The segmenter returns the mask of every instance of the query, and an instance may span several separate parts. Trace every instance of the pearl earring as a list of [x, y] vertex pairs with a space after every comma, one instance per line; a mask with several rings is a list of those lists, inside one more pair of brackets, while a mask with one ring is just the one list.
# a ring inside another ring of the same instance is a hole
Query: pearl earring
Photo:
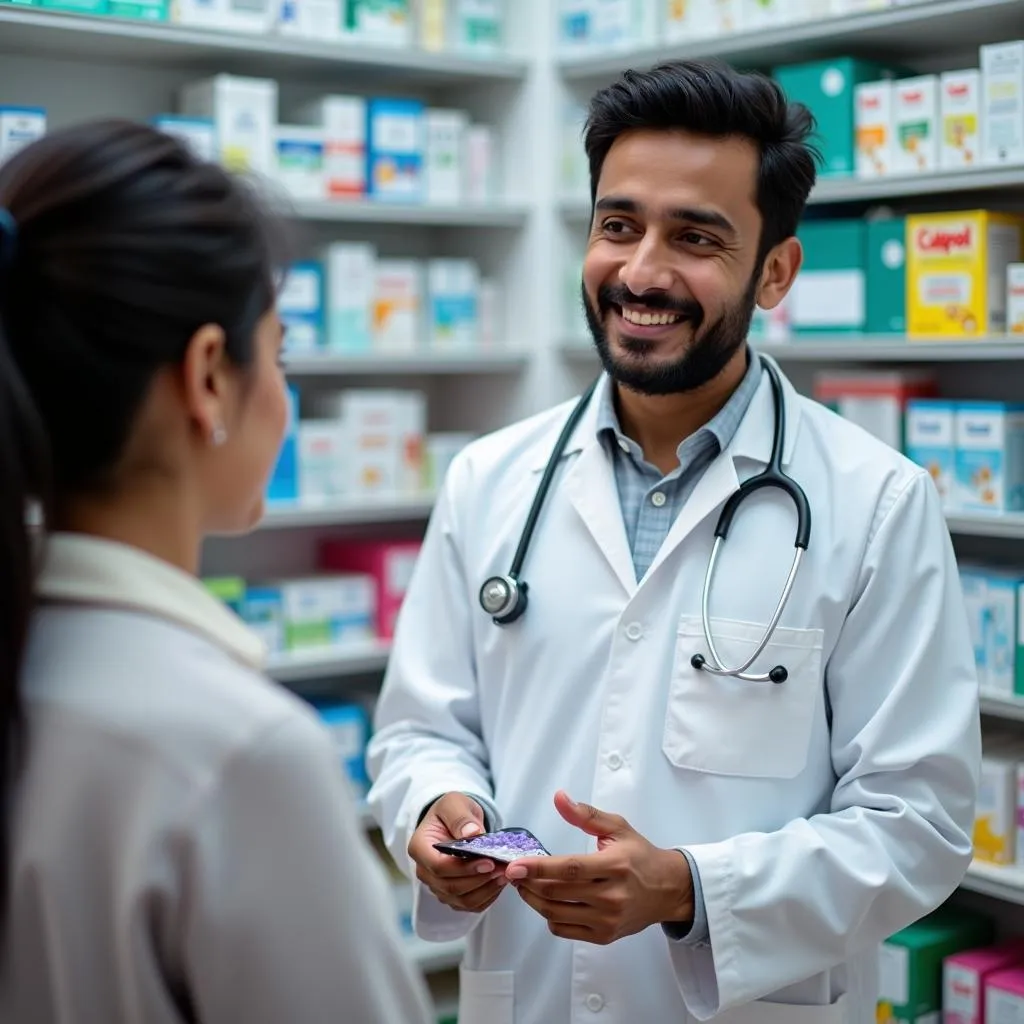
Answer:
[[227, 433], [225, 429], [222, 425], [217, 425], [214, 429], [211, 436], [211, 442], [213, 446], [221, 446], [227, 441]]

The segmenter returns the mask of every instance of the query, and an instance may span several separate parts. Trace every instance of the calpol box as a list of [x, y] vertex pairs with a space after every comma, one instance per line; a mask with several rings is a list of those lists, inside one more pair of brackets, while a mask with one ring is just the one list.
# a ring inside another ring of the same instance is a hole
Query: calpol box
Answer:
[[878, 1024], [938, 1024], [941, 1012], [943, 985], [943, 961], [953, 954], [989, 944], [992, 940], [994, 930], [990, 918], [965, 910], [956, 910], [947, 906], [918, 921], [890, 937], [879, 949], [879, 999], [876, 1018]]
[[1024, 406], [1005, 403], [973, 401], [957, 403], [956, 420], [956, 463], [954, 499], [960, 511], [1016, 512], [1024, 510]]
[[994, 973], [987, 978], [985, 983], [986, 1019], [987, 1024], [1024, 1024], [1024, 968], [1016, 967]]
[[378, 634], [383, 640], [393, 638], [398, 615], [421, 549], [421, 542], [417, 540], [399, 541], [327, 541], [321, 548], [321, 560], [322, 567], [333, 572], [360, 572], [368, 574], [375, 579], [377, 596], [376, 615]]
[[806, 105], [815, 116], [822, 159], [821, 173], [823, 177], [852, 175], [855, 170], [855, 119], [854, 90], [858, 84], [894, 77], [890, 68], [848, 57], [842, 57], [832, 60], [780, 67], [774, 70], [773, 76], [782, 87], [788, 99]]
[[953, 482], [955, 470], [955, 404], [948, 401], [921, 398], [909, 400], [906, 405], [905, 450], [907, 457], [928, 471], [939, 493], [942, 506], [946, 511], [954, 511], [953, 492]]
[[823, 373], [816, 375], [814, 382], [814, 398], [848, 420], [855, 423], [898, 451], [904, 451], [904, 431], [907, 405], [912, 398], [935, 397], [937, 390], [935, 378], [930, 373], [892, 372], [869, 372]]
[[947, 957], [943, 966], [943, 1024], [984, 1024], [986, 1018], [985, 1009], [985, 983], [992, 974], [1024, 962], [1024, 940], [1008, 944], [1003, 944], [960, 952]]
[[907, 269], [908, 333], [911, 338], [968, 338], [1006, 331], [1006, 284], [1007, 266], [1021, 259], [1022, 219], [1014, 215], [980, 210], [908, 216], [907, 221], [908, 264]]

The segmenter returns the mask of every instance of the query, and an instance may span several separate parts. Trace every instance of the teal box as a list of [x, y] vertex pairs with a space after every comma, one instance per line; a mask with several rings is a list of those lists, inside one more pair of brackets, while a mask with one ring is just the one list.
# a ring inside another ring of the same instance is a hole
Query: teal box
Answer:
[[288, 423], [277, 461], [268, 484], [266, 497], [268, 502], [295, 502], [298, 498], [298, 466], [297, 437], [299, 414], [299, 392], [295, 385], [288, 385], [289, 409]]
[[107, 0], [106, 14], [113, 17], [154, 22], [166, 22], [169, 17], [169, 0]]
[[240, 613], [242, 618], [253, 632], [263, 640], [269, 653], [281, 652], [284, 648], [283, 601], [280, 588], [272, 586], [257, 586], [247, 588]]
[[824, 220], [804, 222], [798, 230], [797, 236], [803, 248], [803, 264], [794, 284], [789, 302], [789, 310], [793, 332], [797, 334], [862, 333], [866, 325], [866, 227], [860, 220]]
[[369, 721], [365, 710], [357, 704], [320, 704], [317, 709], [321, 719], [331, 734], [334, 741], [342, 768], [356, 799], [360, 801], [365, 799], [369, 788], [369, 782], [365, 764], [366, 750], [369, 738]]
[[841, 57], [832, 60], [778, 67], [772, 73], [790, 101], [804, 104], [814, 115], [817, 133], [814, 140], [823, 158], [818, 172], [821, 177], [854, 175], [856, 165], [854, 92], [856, 85], [896, 77], [899, 72], [886, 66], [849, 57]]
[[866, 319], [866, 331], [870, 334], [890, 334], [905, 335], [907, 327], [906, 310], [906, 220], [902, 217], [868, 222], [866, 229], [867, 266]]

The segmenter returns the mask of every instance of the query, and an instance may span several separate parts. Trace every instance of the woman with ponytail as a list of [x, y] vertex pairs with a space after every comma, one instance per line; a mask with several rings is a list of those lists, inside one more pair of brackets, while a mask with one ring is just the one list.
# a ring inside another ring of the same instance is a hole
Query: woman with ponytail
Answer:
[[386, 885], [363, 834], [331, 742], [309, 708], [261, 676], [261, 643], [195, 578], [204, 535], [247, 531], [259, 520], [265, 486], [288, 418], [274, 286], [280, 256], [272, 222], [248, 187], [161, 133], [125, 121], [57, 130], [0, 167], [0, 796], [0, 1021], [13, 1024], [421, 1024], [429, 1018], [425, 989], [405, 958]]

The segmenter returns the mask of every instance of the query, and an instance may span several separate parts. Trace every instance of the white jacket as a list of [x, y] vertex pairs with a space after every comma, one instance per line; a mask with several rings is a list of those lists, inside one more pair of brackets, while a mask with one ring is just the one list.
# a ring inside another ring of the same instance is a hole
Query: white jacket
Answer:
[[[703, 474], [646, 577], [636, 582], [610, 463], [594, 431], [595, 398], [575, 431], [539, 523], [524, 571], [530, 602], [524, 618], [497, 628], [477, 603], [482, 580], [507, 570], [542, 470], [571, 403], [477, 441], [452, 464], [403, 607], [370, 749], [371, 801], [393, 855], [409, 869], [406, 847], [422, 807], [452, 789], [476, 794], [501, 824], [529, 827], [554, 854], [592, 851], [594, 842], [562, 821], [551, 803], [557, 789], [623, 817], [657, 846], [689, 849], [700, 871], [710, 930], [709, 948], [670, 941], [658, 927], [603, 948], [556, 939], [511, 888], [481, 917], [452, 912], [416, 885], [415, 928], [428, 940], [469, 936], [460, 1024], [629, 1024], [715, 1018], [725, 1024], [869, 1024], [875, 1017], [877, 946], [889, 935], [938, 905], [957, 887], [969, 863], [980, 748], [977, 682], [955, 561], [936, 490], [925, 471], [784, 383], [787, 430], [783, 467], [805, 488], [813, 514], [810, 544], [779, 630], [754, 669], [784, 663], [790, 676], [781, 686], [696, 673], [689, 658], [705, 650], [700, 621], [701, 590], [718, 513], [739, 482], [768, 464], [774, 420], [767, 373], [732, 443]], [[711, 600], [713, 633], [724, 660], [734, 664], [760, 639], [790, 568], [795, 530], [794, 506], [777, 491], [762, 491], [742, 505], [719, 560]]]

